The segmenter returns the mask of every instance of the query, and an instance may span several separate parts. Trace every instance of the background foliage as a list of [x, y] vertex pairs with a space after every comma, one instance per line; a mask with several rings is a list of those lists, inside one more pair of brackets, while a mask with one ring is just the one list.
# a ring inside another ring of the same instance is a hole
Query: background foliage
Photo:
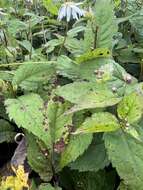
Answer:
[[1, 151], [0, 166], [0, 190], [22, 190], [23, 188], [31, 190], [134, 190], [143, 190], [143, 86], [142, 82], [143, 76], [143, 0], [89, 0], [72, 2], [61, 0], [0, 0], [0, 141], [2, 149], [10, 149], [5, 153]]

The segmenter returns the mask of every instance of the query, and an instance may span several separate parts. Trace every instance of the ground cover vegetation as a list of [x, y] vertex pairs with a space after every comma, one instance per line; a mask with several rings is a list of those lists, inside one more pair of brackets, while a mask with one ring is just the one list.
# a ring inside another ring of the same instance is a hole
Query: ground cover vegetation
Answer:
[[0, 7], [0, 190], [124, 190], [143, 190], [143, 72], [143, 0], [88, 0], [82, 1], [46, 0], [0, 0]]

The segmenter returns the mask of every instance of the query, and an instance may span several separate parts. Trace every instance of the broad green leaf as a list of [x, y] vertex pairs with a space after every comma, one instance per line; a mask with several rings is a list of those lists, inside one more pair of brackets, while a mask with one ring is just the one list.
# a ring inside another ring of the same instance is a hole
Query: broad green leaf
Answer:
[[95, 34], [93, 30], [93, 25], [94, 25], [92, 21], [89, 20], [87, 23], [84, 34], [84, 39], [81, 44], [81, 48], [83, 52], [84, 53], [85, 53], [90, 50], [92, 49], [90, 48], [94, 48], [94, 40]]
[[89, 171], [93, 171], [96, 172], [101, 169], [102, 169], [109, 164], [109, 163], [106, 152], [104, 144], [102, 139], [102, 135], [95, 135], [94, 139], [92, 143], [88, 148], [83, 155], [82, 155], [69, 165], [71, 169], [77, 170], [81, 172]]
[[[57, 61], [56, 66], [58, 73], [69, 78], [74, 79], [85, 79], [91, 81], [96, 81], [96, 76], [94, 71], [99, 69], [102, 66], [108, 64], [115, 65], [116, 63], [112, 60], [108, 58], [96, 58], [96, 59], [85, 62], [84, 62], [81, 64], [77, 64], [71, 59], [66, 56], [60, 56]], [[115, 69], [116, 71], [116, 68]]]
[[100, 112], [93, 114], [91, 117], [87, 118], [83, 124], [74, 132], [74, 134], [78, 134], [82, 133], [83, 134], [103, 132], [107, 132], [114, 131], [120, 128], [120, 125], [118, 121], [115, 116], [110, 113], [106, 112]]
[[117, 26], [115, 21], [114, 8], [114, 7], [110, 0], [97, 0], [95, 8], [95, 15], [97, 30], [97, 36], [96, 47], [99, 48], [107, 48], [112, 49], [112, 40], [114, 35], [117, 31]]
[[0, 119], [0, 143], [7, 142], [13, 142], [14, 141], [14, 137], [16, 134], [16, 132], [14, 132], [14, 127], [7, 122], [6, 120]]
[[7, 21], [8, 27], [8, 31], [10, 34], [11, 35], [15, 37], [17, 33], [17, 32], [21, 31], [25, 31], [28, 27], [28, 26], [25, 22], [19, 21], [21, 20], [14, 18], [16, 19], [11, 19]]
[[78, 103], [79, 100], [81, 96], [83, 96], [87, 94], [90, 90], [91, 88], [91, 90], [94, 89], [93, 83], [83, 82], [73, 82], [75, 83], [71, 83], [58, 88], [57, 87], [56, 94], [58, 95], [69, 101], [73, 103]]
[[61, 140], [62, 137], [63, 139], [63, 134], [69, 133], [69, 128], [72, 124], [72, 114], [68, 115], [64, 115], [65, 111], [67, 110], [68, 106], [67, 104], [56, 103], [52, 101], [49, 101], [48, 104], [44, 104], [43, 100], [41, 99], [39, 95], [35, 94], [30, 94], [19, 97], [18, 99], [10, 99], [6, 100], [5, 104], [7, 108], [7, 112], [9, 115], [10, 119], [13, 119], [16, 123], [18, 127], [22, 127], [26, 129], [37, 137], [41, 140], [51, 149], [54, 143], [56, 143]]
[[86, 149], [87, 149], [90, 144], [92, 140], [92, 134], [81, 134], [79, 135], [71, 136], [70, 140], [67, 146], [64, 151], [63, 153], [62, 151], [60, 162], [60, 167], [62, 168], [67, 165], [71, 162], [75, 160], [81, 155], [83, 154]]
[[84, 109], [96, 108], [103, 107], [111, 106], [116, 104], [120, 101], [120, 97], [115, 93], [112, 92], [112, 88], [111, 91], [107, 86], [100, 83], [99, 84], [91, 82], [73, 82], [75, 83], [68, 84], [64, 86], [58, 88], [56, 92], [57, 94], [58, 95], [64, 98], [64, 99], [76, 104], [70, 111], [73, 112], [78, 111]]
[[59, 141], [64, 137], [63, 135], [69, 131], [69, 126], [73, 125], [72, 124], [72, 114], [68, 115], [66, 115], [64, 114], [67, 109], [68, 109], [69, 105], [65, 103], [64, 104], [60, 103], [52, 102], [54, 101], [49, 101], [47, 105], [46, 107], [45, 105], [45, 128], [47, 128], [47, 136], [50, 140], [51, 138], [51, 144], [57, 143]]
[[28, 95], [20, 96], [19, 98], [15, 99], [9, 99], [5, 101], [5, 103], [6, 109], [10, 119], [12, 120], [13, 119], [19, 128], [20, 127], [27, 129], [30, 132], [36, 136], [41, 140], [47, 145], [49, 146], [49, 140], [47, 137], [47, 135], [43, 126], [44, 116], [41, 110], [43, 109], [43, 101], [38, 94], [29, 94]]
[[122, 101], [119, 103], [117, 111], [118, 111], [118, 116], [121, 118], [119, 119], [125, 120], [131, 124], [138, 121], [142, 116], [143, 112], [143, 106], [142, 104], [143, 98], [140, 94], [134, 93], [132, 93], [124, 97]]
[[36, 141], [36, 139], [32, 134], [28, 134], [27, 132], [26, 136], [27, 144], [27, 156], [28, 162], [33, 170], [39, 174], [42, 180], [46, 181], [46, 182], [50, 181], [53, 175], [51, 162], [49, 156], [50, 158], [49, 154], [47, 157], [44, 153], [45, 152], [41, 150], [40, 147]]
[[52, 63], [34, 63], [30, 62], [32, 63], [26, 63], [18, 68], [15, 73], [12, 82], [15, 87], [15, 85], [20, 86], [25, 86], [26, 84], [31, 82], [36, 83], [46, 81], [50, 79], [53, 74], [54, 76], [55, 71], [54, 66]]
[[102, 108], [111, 106], [116, 105], [119, 101], [120, 103], [121, 98], [116, 95], [108, 89], [103, 90], [103, 89], [99, 90], [98, 90], [94, 92], [93, 90], [93, 92], [89, 92], [89, 93], [85, 95], [80, 97], [80, 99], [76, 104], [76, 105], [71, 108], [67, 113], [72, 113], [82, 110], [87, 109], [98, 108]]
[[[110, 133], [105, 133], [104, 139], [105, 141], [105, 146], [107, 150], [109, 158], [109, 160], [111, 160], [113, 167], [116, 167], [116, 169], [120, 177], [120, 178], [124, 180], [124, 184], [128, 186], [130, 190], [136, 190], [134, 189], [142, 190], [143, 184], [143, 166], [142, 162], [143, 158], [143, 139], [141, 135], [140, 137], [142, 140], [142, 142], [138, 140], [129, 134], [121, 130], [118, 130], [118, 131]], [[142, 127], [138, 128], [138, 132], [142, 134]]]

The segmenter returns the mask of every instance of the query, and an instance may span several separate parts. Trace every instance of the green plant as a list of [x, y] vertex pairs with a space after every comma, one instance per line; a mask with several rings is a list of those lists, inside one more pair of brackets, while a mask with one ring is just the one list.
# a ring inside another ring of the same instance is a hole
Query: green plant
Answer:
[[[0, 142], [12, 142], [17, 131], [24, 135], [17, 148], [11, 160], [11, 171], [4, 172], [0, 168], [1, 182], [0, 189], [9, 187], [18, 190], [24, 187], [34, 190], [52, 190], [56, 189], [75, 190], [116, 190], [142, 190], [143, 182], [143, 170], [142, 166], [143, 154], [143, 124], [143, 88], [142, 79], [143, 75], [142, 58], [142, 11], [143, 5], [141, 1], [132, 0], [122, 1], [103, 0], [76, 2], [56, 1], [52, 0], [18, 1], [14, 4], [7, 0], [7, 8], [4, 0], [0, 4], [2, 8], [0, 14], [0, 92]], [[14, 183], [20, 183], [19, 187], [14, 187]], [[25, 182], [20, 180], [23, 175]]]

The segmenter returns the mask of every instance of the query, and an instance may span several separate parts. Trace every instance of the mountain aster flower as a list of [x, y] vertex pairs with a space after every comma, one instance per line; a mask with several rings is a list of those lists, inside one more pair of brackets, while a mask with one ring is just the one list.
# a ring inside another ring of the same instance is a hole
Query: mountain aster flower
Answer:
[[67, 2], [63, 4], [62, 5], [59, 11], [58, 16], [58, 20], [60, 21], [64, 18], [66, 18], [67, 23], [68, 22], [73, 19], [79, 20], [78, 19], [82, 16], [84, 16], [85, 12], [85, 11], [79, 8], [78, 5], [83, 4], [81, 3]]

